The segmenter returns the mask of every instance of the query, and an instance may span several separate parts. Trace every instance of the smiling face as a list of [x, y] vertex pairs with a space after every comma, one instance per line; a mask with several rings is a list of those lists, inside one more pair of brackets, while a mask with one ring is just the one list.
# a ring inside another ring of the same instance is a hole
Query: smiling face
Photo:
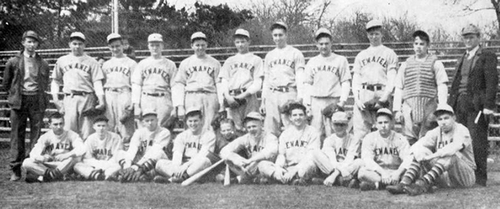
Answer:
[[317, 47], [319, 50], [321, 55], [326, 57], [330, 55], [331, 54], [332, 42], [330, 37], [324, 36], [322, 37], [320, 37], [317, 41]]
[[220, 132], [223, 138], [227, 140], [231, 139], [234, 136], [235, 130], [234, 126], [230, 123], [221, 123], [220, 126]]
[[304, 110], [297, 108], [292, 110], [291, 109], [290, 116], [290, 120], [294, 126], [298, 127], [303, 126], [306, 122], [306, 114]]
[[71, 51], [74, 56], [82, 56], [84, 52], [85, 46], [85, 42], [83, 40], [75, 38], [74, 38], [69, 42], [69, 46]]
[[249, 120], [245, 123], [245, 127], [248, 132], [249, 133], [254, 136], [257, 136], [261, 134], [263, 130], [263, 128], [262, 121], [254, 120]]
[[281, 28], [275, 28], [272, 30], [272, 34], [273, 40], [278, 47], [281, 48], [285, 46], [286, 46], [287, 42], [287, 34], [285, 29]]
[[112, 40], [108, 45], [109, 48], [112, 54], [112, 56], [116, 57], [124, 55], [123, 54], [123, 45], [121, 40], [119, 39], [114, 39], [116, 40]]
[[206, 54], [207, 44], [206, 40], [202, 39], [197, 39], [193, 41], [191, 47], [192, 45], [192, 48], [197, 57], [204, 57]]
[[369, 40], [371, 46], [378, 46], [382, 44], [382, 37], [383, 37], [382, 33], [381, 28], [377, 28], [375, 29], [371, 29], [368, 31], [367, 32], [367, 37]]
[[197, 115], [192, 115], [194, 116], [188, 116], [186, 120], [186, 124], [189, 130], [193, 132], [194, 133], [200, 131], [202, 127], [202, 123], [201, 116]]
[[39, 46], [39, 42], [35, 39], [30, 37], [26, 37], [22, 42], [22, 44], [25, 50], [30, 53], [34, 53], [38, 47]]

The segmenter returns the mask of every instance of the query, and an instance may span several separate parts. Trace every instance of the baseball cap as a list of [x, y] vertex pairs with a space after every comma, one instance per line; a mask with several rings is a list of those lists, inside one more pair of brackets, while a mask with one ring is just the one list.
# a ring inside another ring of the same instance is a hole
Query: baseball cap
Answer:
[[80, 32], [74, 32], [73, 33], [72, 32], [70, 36], [70, 40], [73, 39], [79, 39], [83, 41], [86, 41], [86, 38], [84, 34]]
[[449, 113], [453, 115], [454, 115], [454, 111], [452, 107], [450, 105], [446, 104], [438, 104], [438, 105], [435, 111], [434, 110], [434, 115], [437, 116], [438, 116], [444, 113]]
[[145, 118], [147, 116], [157, 116], [157, 115], [156, 111], [152, 110], [145, 110], [144, 112], [143, 110], [142, 117], [143, 118]]
[[93, 123], [102, 122], [100, 121], [108, 122], [109, 120], [106, 116], [102, 115], [99, 116], [98, 116], [94, 119]]
[[369, 21], [366, 25], [366, 29], [367, 31], [373, 28], [380, 27], [382, 27], [382, 21], [376, 19]]
[[207, 39], [206, 35], [204, 33], [200, 32], [196, 32], [192, 34], [191, 39], [192, 42], [198, 39], [202, 39], [206, 41]]
[[319, 35], [326, 35], [330, 37], [332, 37], [332, 35], [330, 31], [328, 29], [324, 28], [321, 28], [317, 30], [315, 34], [315, 39], [317, 39], [321, 36]]
[[347, 124], [349, 120], [348, 119], [347, 113], [346, 113], [342, 111], [337, 111], [339, 112], [336, 112], [332, 115], [331, 120], [333, 124], [339, 123], [343, 124]]
[[112, 40], [117, 39], [122, 39], [122, 36], [117, 33], [112, 33], [108, 35], [107, 37], [107, 41], [109, 44]]
[[276, 28], [281, 28], [285, 30], [286, 31], [288, 30], [288, 26], [283, 22], [282, 21], [278, 21], [278, 22], [273, 23], [270, 28], [271, 31], [275, 29]]
[[193, 107], [187, 108], [186, 113], [186, 117], [189, 116], [193, 115], [194, 114], [200, 114], [201, 116], [202, 112], [201, 108], [195, 106]]
[[469, 24], [463, 28], [461, 32], [462, 36], [464, 36], [468, 34], [480, 34], [480, 32], [479, 28], [472, 24]]
[[148, 42], [163, 42], [163, 38], [161, 34], [157, 33], [153, 33], [149, 35], [148, 38]]
[[378, 110], [376, 114], [377, 117], [381, 115], [386, 115], [390, 117], [391, 119], [393, 118], [393, 114], [392, 113], [389, 109], [385, 108], [382, 108]]
[[259, 113], [254, 111], [249, 113], [248, 113], [244, 119], [244, 121], [251, 120], [258, 120], [262, 121], [263, 119], [262, 115]]
[[23, 40], [27, 37], [33, 38], [37, 40], [39, 42], [41, 41], [40, 38], [36, 32], [30, 30], [25, 32], [24, 31], [22, 38]]
[[424, 38], [429, 39], [429, 35], [425, 32], [422, 30], [419, 30], [415, 31], [412, 35], [413, 39], [414, 38], [418, 36], [421, 37], [426, 37]]
[[244, 36], [248, 38], [250, 38], [250, 35], [248, 31], [244, 29], [237, 29], [235, 32], [234, 36]]

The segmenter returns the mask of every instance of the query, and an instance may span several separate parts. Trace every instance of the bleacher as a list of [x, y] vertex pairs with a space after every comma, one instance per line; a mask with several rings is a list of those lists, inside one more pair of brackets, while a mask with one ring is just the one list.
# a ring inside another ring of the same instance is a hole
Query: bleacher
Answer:
[[[438, 43], [433, 43], [430, 50], [432, 54], [436, 54], [443, 63], [451, 81], [454, 75], [456, 60], [464, 53], [465, 49], [461, 42], [440, 42]], [[7, 104], [7, 92], [0, 92], [0, 142], [5, 142], [9, 141], [10, 125], [10, 117], [9, 119], [10, 110]], [[362, 50], [368, 47], [369, 43], [335, 43], [332, 48], [336, 53], [347, 57], [351, 70], [356, 55]], [[400, 43], [385, 43], [383, 44], [393, 49], [399, 57], [400, 62], [405, 61], [407, 57], [413, 54], [412, 43]], [[37, 52], [48, 62], [51, 67], [54, 67], [56, 60], [61, 56], [69, 53], [70, 49], [42, 49]], [[163, 55], [175, 62], [178, 66], [183, 59], [193, 54], [193, 50], [189, 49], [168, 49], [163, 51]], [[216, 48], [209, 48], [206, 52], [222, 63], [230, 56], [236, 53], [235, 47], [218, 47]], [[490, 124], [489, 133], [489, 139], [493, 141], [500, 141], [500, 113], [496, 113]], [[93, 47], [86, 49], [86, 53], [93, 57], [103, 57], [108, 60], [111, 55], [107, 47]], [[318, 54], [316, 46], [312, 44], [306, 44], [304, 45], [293, 45], [297, 48], [304, 54], [306, 61], [310, 58]], [[20, 51], [0, 51], [0, 83], [1, 83], [6, 62], [11, 57]], [[268, 51], [272, 50], [275, 46], [269, 45], [251, 46], [250, 51], [263, 58]], [[500, 40], [483, 42], [483, 46], [495, 52], [500, 60]], [[149, 56], [148, 50], [136, 50], [137, 61]], [[352, 111], [353, 102], [352, 93], [347, 103], [347, 110]], [[51, 113], [56, 111], [55, 107], [52, 103], [48, 108], [47, 113]], [[500, 95], [496, 101], [500, 106]], [[43, 129], [46, 131], [47, 127]]]

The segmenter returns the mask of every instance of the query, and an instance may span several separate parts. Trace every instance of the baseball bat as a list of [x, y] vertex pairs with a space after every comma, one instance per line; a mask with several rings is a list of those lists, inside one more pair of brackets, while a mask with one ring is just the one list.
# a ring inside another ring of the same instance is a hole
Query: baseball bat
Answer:
[[183, 186], [187, 186], [191, 184], [200, 178], [213, 169], [225, 161], [222, 159], [220, 160], [211, 166], [197, 173], [185, 180], [180, 184]]
[[229, 186], [230, 184], [230, 172], [229, 165], [226, 164], [226, 167], [224, 179], [224, 184], [222, 185], [226, 186]]

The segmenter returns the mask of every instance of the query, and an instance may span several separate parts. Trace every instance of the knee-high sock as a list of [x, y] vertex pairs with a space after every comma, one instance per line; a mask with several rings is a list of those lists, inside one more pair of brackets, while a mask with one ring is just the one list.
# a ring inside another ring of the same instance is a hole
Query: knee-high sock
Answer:
[[410, 184], [418, 178], [420, 173], [421, 167], [420, 163], [416, 161], [413, 161], [403, 176], [402, 180], [401, 181], [402, 184]]
[[433, 184], [438, 177], [445, 171], [444, 166], [438, 163], [436, 163], [429, 172], [426, 173], [421, 179], [428, 184]]

